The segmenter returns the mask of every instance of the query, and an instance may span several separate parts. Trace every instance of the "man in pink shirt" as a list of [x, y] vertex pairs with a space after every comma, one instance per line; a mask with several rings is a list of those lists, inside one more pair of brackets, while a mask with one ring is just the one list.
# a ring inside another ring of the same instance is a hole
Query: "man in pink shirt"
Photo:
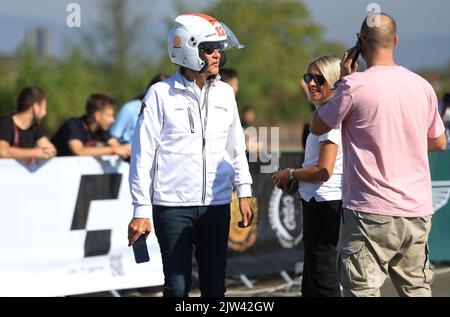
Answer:
[[419, 76], [394, 62], [393, 52], [398, 42], [395, 19], [386, 14], [372, 14], [364, 20], [359, 34], [361, 54], [367, 64], [367, 71], [357, 72], [357, 63], [351, 70], [351, 64], [355, 48], [345, 54], [341, 64], [341, 81], [337, 83], [336, 93], [333, 98], [314, 113], [311, 129], [312, 134], [320, 135], [338, 127], [342, 124], [342, 135], [344, 166], [343, 211], [338, 249], [339, 255], [338, 265], [340, 282], [344, 289], [344, 296], [380, 296], [380, 288], [388, 275], [401, 296], [431, 296], [430, 285], [433, 279], [433, 273], [429, 265], [427, 243], [433, 211], [430, 175], [427, 152], [446, 149], [445, 130], [438, 111], [436, 94], [430, 84]]

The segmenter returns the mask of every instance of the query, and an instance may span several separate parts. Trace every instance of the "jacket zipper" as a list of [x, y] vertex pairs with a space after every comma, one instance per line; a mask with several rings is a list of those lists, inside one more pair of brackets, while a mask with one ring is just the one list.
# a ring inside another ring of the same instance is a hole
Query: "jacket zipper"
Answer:
[[203, 185], [202, 200], [202, 204], [205, 205], [206, 191], [206, 137], [206, 131], [208, 112], [208, 108], [207, 103], [209, 92], [209, 87], [210, 89], [209, 83], [206, 83], [206, 90], [204, 99], [205, 115], [205, 121], [204, 123], [202, 118], [201, 111], [202, 106], [201, 108], [200, 101], [198, 104], [201, 122], [202, 124], [202, 145], [203, 165]]
[[203, 164], [203, 182], [202, 201], [202, 205], [205, 205], [206, 189], [206, 156], [205, 149], [206, 141], [205, 136], [203, 136], [202, 141], [202, 146]]
[[[184, 91], [192, 95], [197, 101], [199, 111], [200, 119], [202, 130], [202, 148], [203, 170], [203, 174], [202, 199], [201, 198], [202, 205], [205, 205], [206, 193], [206, 149], [205, 151], [206, 145], [206, 137], [205, 133], [206, 128], [203, 121], [202, 117], [201, 108], [201, 101], [190, 91], [186, 89], [181, 90]], [[204, 102], [206, 102], [208, 97], [209, 91], [209, 86], [207, 86], [207, 90], [205, 94], [205, 97]], [[207, 105], [204, 106], [206, 106], [205, 111], [206, 109], [206, 119], [207, 117]], [[190, 109], [188, 109], [190, 114], [192, 114], [191, 113]], [[192, 125], [191, 127], [191, 133], [192, 131]]]

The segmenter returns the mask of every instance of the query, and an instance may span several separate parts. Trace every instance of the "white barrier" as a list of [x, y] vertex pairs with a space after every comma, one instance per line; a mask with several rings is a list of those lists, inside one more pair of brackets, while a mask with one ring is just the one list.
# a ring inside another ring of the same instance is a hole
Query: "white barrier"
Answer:
[[36, 162], [30, 165], [14, 160], [0, 160], [0, 296], [60, 296], [129, 288], [162, 285], [164, 281], [160, 251], [153, 231], [147, 241], [151, 262], [137, 265], [134, 260], [132, 249], [127, 246], [127, 226], [132, 214], [131, 198], [128, 187], [128, 177], [129, 165], [112, 157], [105, 157], [97, 159], [86, 157], [69, 157]]

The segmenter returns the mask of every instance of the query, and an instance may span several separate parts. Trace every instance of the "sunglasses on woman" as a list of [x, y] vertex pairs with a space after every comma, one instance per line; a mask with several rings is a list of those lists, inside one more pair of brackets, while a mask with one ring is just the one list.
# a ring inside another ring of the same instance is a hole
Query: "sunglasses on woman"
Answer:
[[223, 51], [224, 47], [224, 43], [222, 42], [201, 42], [198, 47], [200, 51], [209, 55], [213, 54], [216, 50]]
[[325, 77], [322, 75], [315, 75], [308, 73], [307, 73], [303, 75], [303, 78], [306, 84], [309, 84], [313, 79], [318, 86], [322, 86], [326, 81]]

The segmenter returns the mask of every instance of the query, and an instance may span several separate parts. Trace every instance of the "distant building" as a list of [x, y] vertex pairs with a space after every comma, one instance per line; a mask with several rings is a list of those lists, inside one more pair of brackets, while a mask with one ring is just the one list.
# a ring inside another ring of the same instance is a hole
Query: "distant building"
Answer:
[[33, 49], [38, 57], [41, 58], [49, 56], [51, 53], [51, 33], [49, 29], [44, 27], [39, 27], [28, 30], [26, 34], [26, 41], [27, 45]]

